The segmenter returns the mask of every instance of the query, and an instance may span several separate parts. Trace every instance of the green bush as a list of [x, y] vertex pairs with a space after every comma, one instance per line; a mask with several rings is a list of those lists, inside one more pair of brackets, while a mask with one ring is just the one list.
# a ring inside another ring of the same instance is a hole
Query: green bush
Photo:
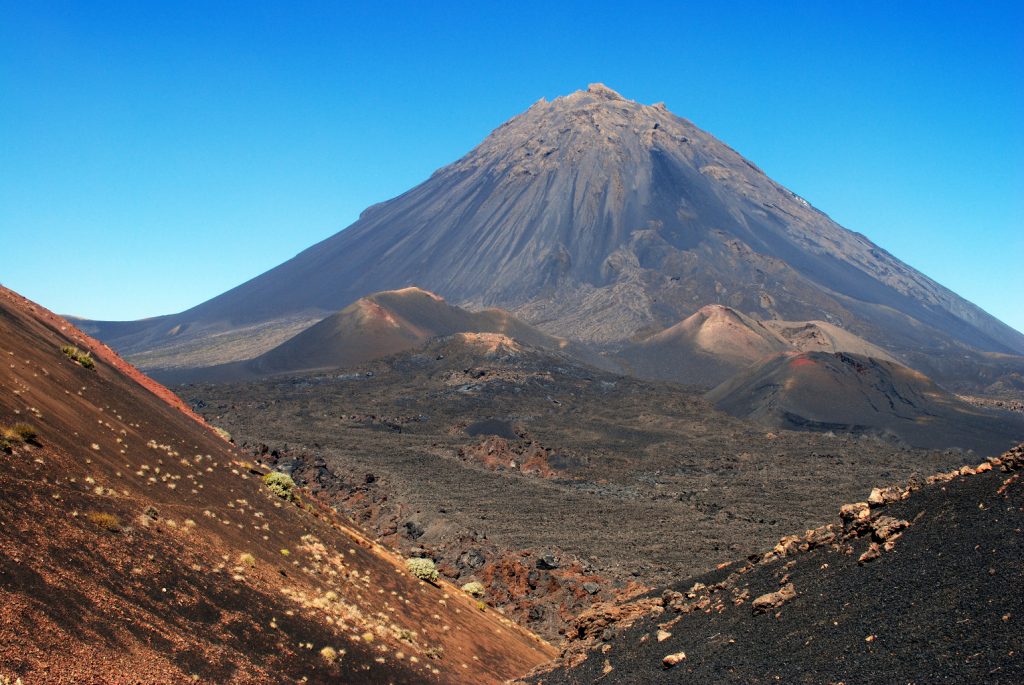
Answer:
[[429, 582], [434, 583], [439, 579], [439, 575], [433, 560], [422, 558], [414, 558], [406, 560], [406, 565], [409, 572], [414, 576], [420, 579]]
[[294, 492], [295, 484], [294, 480], [287, 474], [279, 472], [272, 472], [265, 475], [263, 480], [269, 490], [279, 497], [293, 502], [297, 498]]
[[461, 589], [472, 596], [477, 598], [482, 597], [485, 593], [485, 588], [482, 583], [475, 581], [464, 584]]
[[79, 350], [76, 346], [70, 345], [65, 345], [61, 347], [61, 351], [73, 361], [88, 369], [94, 369], [95, 363], [91, 356], [91, 352]]

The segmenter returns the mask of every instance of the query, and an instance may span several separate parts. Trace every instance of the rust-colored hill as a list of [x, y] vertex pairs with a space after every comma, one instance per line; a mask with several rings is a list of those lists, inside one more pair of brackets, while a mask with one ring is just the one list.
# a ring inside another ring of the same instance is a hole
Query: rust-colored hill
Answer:
[[[0, 523], [0, 677], [32, 683], [295, 683], [300, 682], [497, 683], [521, 674], [552, 656], [547, 645], [442, 580], [437, 587], [411, 577], [400, 557], [373, 543], [329, 509], [300, 493], [297, 500], [278, 496], [264, 484], [262, 467], [239, 462], [233, 447], [184, 408], [177, 399], [59, 317], [5, 289], [0, 289], [0, 352], [4, 360], [0, 397]], [[92, 353], [93, 369], [74, 360], [60, 349], [67, 344]]]
[[156, 372], [157, 377], [167, 382], [181, 383], [201, 379], [205, 381], [230, 381], [286, 373], [295, 373], [351, 367], [362, 363], [419, 347], [432, 338], [462, 333], [491, 333], [504, 335], [532, 346], [553, 350], [568, 347], [567, 341], [543, 333], [499, 308], [475, 312], [451, 305], [438, 295], [416, 287], [402, 289], [376, 293], [355, 302], [339, 312], [326, 318], [252, 360], [197, 369], [179, 369]]
[[914, 447], [931, 448], [962, 447], [988, 454], [1000, 452], [1024, 437], [1024, 420], [1007, 412], [997, 413], [967, 404], [942, 389], [924, 375], [894, 362], [848, 353], [809, 352], [791, 353], [778, 354], [747, 369], [709, 392], [706, 397], [725, 412], [772, 427], [892, 435]]
[[669, 380], [712, 388], [741, 371], [777, 353], [789, 351], [807, 352], [816, 351], [853, 353], [889, 361], [896, 361], [887, 351], [833, 324], [821, 321], [789, 322], [773, 320], [760, 321], [724, 305], [712, 304], [704, 307], [686, 319], [650, 337], [623, 347], [616, 356], [630, 372], [645, 378]]
[[404, 289], [379, 293], [360, 299], [254, 359], [206, 368], [155, 371], [154, 376], [167, 383], [220, 382], [247, 380], [283, 374], [297, 374], [351, 368], [372, 360], [422, 347], [429, 340], [462, 333], [489, 336], [497, 335], [527, 346], [551, 351], [562, 350], [597, 366], [608, 366], [609, 362], [588, 347], [543, 333], [502, 309], [471, 311], [447, 303], [439, 296], [419, 288]]
[[664, 378], [697, 385], [714, 386], [765, 357], [791, 348], [788, 342], [769, 327], [731, 308], [720, 305], [707, 305], [689, 317], [670, 327], [623, 350], [620, 355], [633, 373], [648, 378]]
[[499, 333], [534, 346], [558, 349], [563, 341], [541, 332], [500, 309], [472, 312], [449, 304], [440, 296], [418, 288], [411, 287], [400, 290], [381, 292], [359, 300], [254, 360], [253, 368], [264, 372], [297, 371], [350, 366], [420, 346], [430, 338], [464, 332]]

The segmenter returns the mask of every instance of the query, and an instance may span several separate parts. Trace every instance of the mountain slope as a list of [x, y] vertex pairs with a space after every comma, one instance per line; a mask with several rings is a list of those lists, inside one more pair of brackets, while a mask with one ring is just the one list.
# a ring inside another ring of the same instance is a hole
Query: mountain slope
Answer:
[[805, 351], [847, 352], [895, 362], [888, 352], [834, 325], [819, 321], [802, 322], [758, 321], [731, 308], [720, 305], [707, 305], [681, 322], [645, 339], [623, 345], [613, 356], [628, 372], [645, 378], [669, 380], [708, 387], [715, 387], [748, 367], [780, 352]]
[[577, 620], [578, 647], [568, 651], [561, 667], [528, 679], [537, 685], [607, 683], [862, 683], [868, 685], [895, 683], [985, 683], [1010, 685], [1024, 681], [1024, 634], [1018, 624], [1024, 611], [1024, 596], [1019, 591], [1024, 513], [1024, 447], [1019, 447], [997, 459], [903, 487], [876, 488], [868, 501], [845, 505], [835, 523], [781, 539], [774, 550], [679, 583], [657, 595], [646, 595], [630, 605], [593, 610]]
[[526, 345], [551, 350], [571, 349], [582, 358], [600, 363], [600, 357], [581, 347], [544, 333], [520, 321], [504, 310], [494, 309], [472, 312], [449, 304], [436, 294], [414, 287], [378, 293], [360, 299], [343, 310], [326, 318], [252, 360], [196, 369], [172, 369], [155, 373], [162, 380], [169, 383], [193, 382], [197, 380], [221, 382], [256, 378], [271, 375], [353, 367], [361, 363], [417, 348], [433, 338], [462, 333], [494, 334], [508, 337]]
[[912, 446], [928, 448], [958, 446], [993, 455], [1024, 438], [1024, 420], [1008, 413], [995, 413], [967, 404], [942, 389], [924, 375], [896, 363], [847, 353], [806, 352], [778, 354], [749, 368], [710, 391], [706, 397], [719, 408], [733, 415], [776, 428], [826, 430], [861, 433], [891, 433]]
[[635, 344], [628, 345], [617, 355], [625, 361], [630, 372], [642, 377], [674, 380], [698, 385], [715, 386], [742, 369], [768, 356], [791, 348], [790, 344], [773, 330], [733, 309], [719, 305], [707, 305], [681, 322]]
[[[442, 580], [437, 587], [412, 578], [401, 560], [302, 491], [297, 498], [281, 498], [263, 484], [264, 466], [241, 462], [238, 453], [172, 395], [60, 318], [5, 289], [0, 289], [0, 346], [5, 362], [0, 388], [0, 681], [35, 683], [261, 683], [392, 682], [396, 683], [503, 682], [550, 658], [552, 649], [494, 612], [480, 611], [472, 598]], [[91, 351], [94, 368], [87, 368], [61, 352], [64, 344]], [[30, 422], [35, 435], [17, 425]]]
[[[640, 332], [672, 325], [711, 301], [726, 304], [758, 318], [830, 321], [884, 348], [956, 355], [966, 346], [992, 352], [1024, 354], [1024, 337], [862, 237], [839, 226], [715, 138], [660, 105], [646, 106], [626, 99], [602, 85], [595, 86], [549, 102], [542, 100], [494, 131], [477, 148], [400, 197], [368, 208], [353, 225], [262, 275], [184, 313], [141, 322], [92, 322], [88, 329], [126, 353], [145, 356], [147, 367], [173, 367], [184, 346], [217, 341], [219, 361], [252, 357], [285, 339], [274, 331], [315, 321], [372, 292], [418, 284], [461, 305], [500, 306], [549, 332], [582, 341], [622, 341]], [[254, 344], [252, 330], [266, 338]]]

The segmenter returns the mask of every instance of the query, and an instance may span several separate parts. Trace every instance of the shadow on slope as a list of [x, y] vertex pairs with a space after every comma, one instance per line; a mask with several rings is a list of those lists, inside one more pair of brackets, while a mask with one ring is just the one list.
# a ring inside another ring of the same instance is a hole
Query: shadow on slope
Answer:
[[706, 397], [719, 408], [733, 415], [771, 427], [805, 430], [889, 434], [912, 446], [921, 448], [958, 447], [975, 450], [984, 454], [995, 454], [1024, 437], [1024, 421], [1011, 413], [990, 411], [969, 405], [943, 390], [924, 375], [893, 362], [847, 353], [808, 352], [797, 354], [784, 352], [747, 369], [709, 392]]

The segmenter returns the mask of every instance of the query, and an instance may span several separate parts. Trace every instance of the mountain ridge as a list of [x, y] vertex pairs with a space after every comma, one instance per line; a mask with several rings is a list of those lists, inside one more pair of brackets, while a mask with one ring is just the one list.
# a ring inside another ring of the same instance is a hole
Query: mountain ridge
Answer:
[[359, 299], [344, 309], [325, 318], [253, 359], [207, 367], [162, 370], [157, 374], [160, 380], [171, 383], [202, 381], [234, 381], [287, 373], [296, 373], [345, 368], [419, 347], [431, 339], [460, 333], [499, 334], [530, 346], [552, 350], [573, 349], [580, 357], [599, 362], [598, 356], [563, 339], [548, 335], [520, 321], [506, 311], [495, 308], [473, 312], [452, 305], [436, 294], [414, 286], [375, 293]]
[[950, 354], [971, 350], [1024, 354], [1024, 336], [854, 232], [842, 228], [802, 198], [769, 179], [754, 163], [662, 105], [642, 106], [597, 83], [587, 90], [537, 103], [494, 130], [479, 146], [400, 196], [367, 208], [355, 223], [265, 273], [183, 313], [139, 323], [91, 323], [93, 331], [130, 355], [190, 338], [201, 339], [249, 326], [277, 326], [278, 322], [319, 319], [370, 293], [417, 284], [471, 309], [499, 306], [548, 332], [587, 342], [614, 342], [679, 321], [707, 303], [725, 304], [758, 318], [829, 321], [898, 354], [904, 351]]

